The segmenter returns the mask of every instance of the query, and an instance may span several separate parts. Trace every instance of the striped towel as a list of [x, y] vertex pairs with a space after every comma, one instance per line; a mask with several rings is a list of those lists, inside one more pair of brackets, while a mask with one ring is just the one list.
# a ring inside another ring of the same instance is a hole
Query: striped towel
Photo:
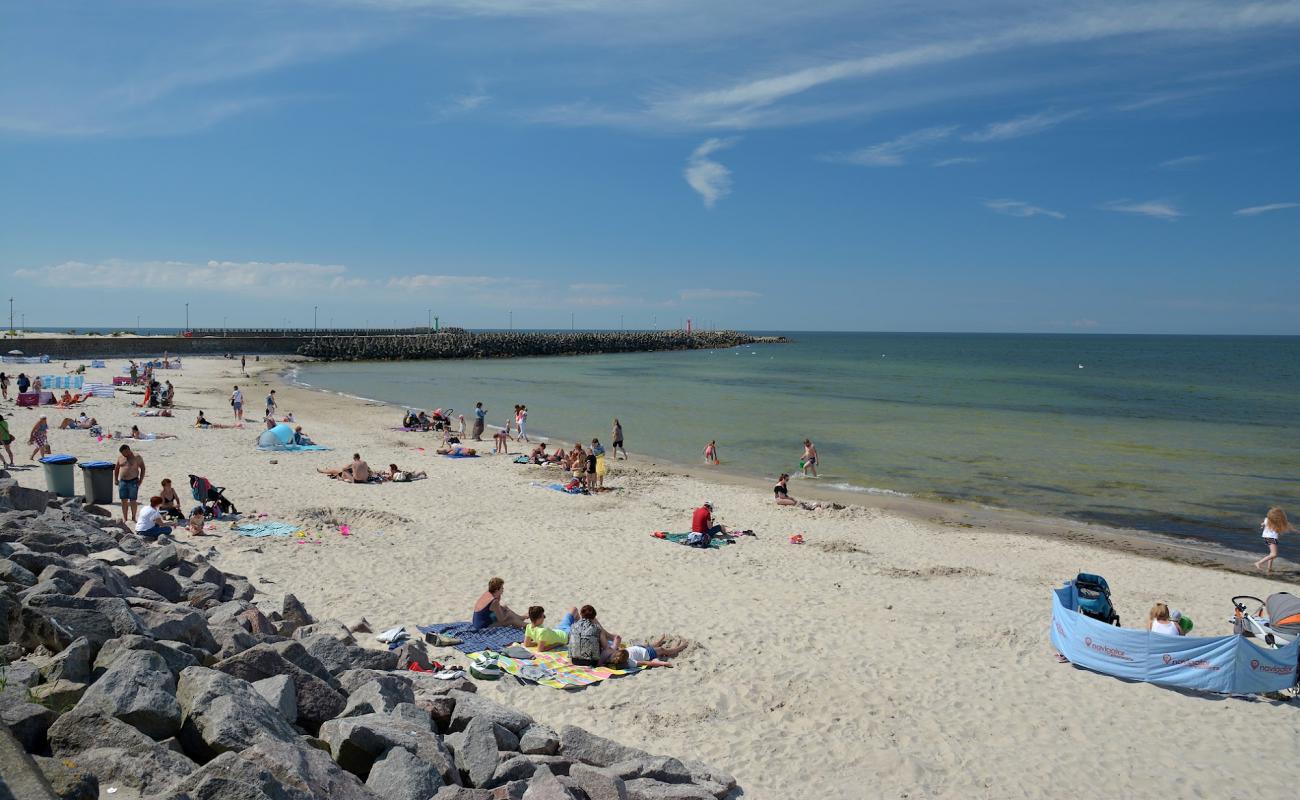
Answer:
[[111, 384], [95, 383], [86, 383], [83, 388], [93, 396], [111, 398], [115, 396], [115, 389]]
[[75, 376], [62, 375], [64, 376], [42, 376], [41, 379], [43, 387], [47, 389], [81, 389], [84, 382], [84, 377], [79, 375]]
[[[522, 661], [499, 655], [497, 659], [498, 665], [509, 674], [557, 689], [577, 689], [595, 684], [607, 679], [634, 674], [641, 670], [620, 670], [603, 667], [586, 667], [574, 665], [569, 659], [566, 651], [534, 652], [533, 660]], [[531, 666], [540, 667], [545, 671], [541, 674], [535, 669], [527, 669]], [[530, 674], [519, 674], [526, 669]], [[471, 659], [479, 654], [470, 653]]]

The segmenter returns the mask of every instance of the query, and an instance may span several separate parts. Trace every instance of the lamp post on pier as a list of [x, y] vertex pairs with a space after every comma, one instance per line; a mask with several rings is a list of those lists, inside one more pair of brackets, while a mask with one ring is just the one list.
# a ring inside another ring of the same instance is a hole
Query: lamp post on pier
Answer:
[[189, 317], [189, 304], [188, 301], [185, 305], [185, 329], [187, 332], [190, 330]]
[[317, 324], [318, 315], [317, 314], [318, 310], [318, 306], [313, 306], [313, 332], [316, 333], [318, 325]]

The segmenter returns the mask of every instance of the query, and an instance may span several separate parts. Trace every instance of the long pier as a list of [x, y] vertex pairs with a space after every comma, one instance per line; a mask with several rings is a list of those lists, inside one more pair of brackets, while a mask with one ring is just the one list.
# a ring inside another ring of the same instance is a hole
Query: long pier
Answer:
[[299, 355], [327, 361], [497, 358], [725, 348], [749, 344], [784, 343], [785, 337], [763, 337], [732, 331], [490, 332], [475, 333], [461, 329], [445, 329], [439, 332], [301, 332], [259, 331], [255, 334], [231, 331], [229, 335], [155, 336], [142, 337], [122, 336], [5, 337], [2, 352], [17, 350], [28, 356], [48, 355], [52, 360], [133, 357], [239, 354], [258, 355]]

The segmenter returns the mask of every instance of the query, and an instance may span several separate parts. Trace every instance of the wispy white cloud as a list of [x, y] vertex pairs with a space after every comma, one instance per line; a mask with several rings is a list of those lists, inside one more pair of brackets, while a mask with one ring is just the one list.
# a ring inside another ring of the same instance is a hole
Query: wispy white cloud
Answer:
[[112, 259], [94, 263], [71, 261], [35, 269], [23, 268], [14, 271], [15, 278], [51, 287], [86, 289], [120, 289], [124, 287], [146, 287], [150, 290], [188, 288], [227, 292], [265, 289], [282, 290], [343, 290], [360, 288], [369, 285], [369, 280], [350, 276], [345, 266], [294, 262], [235, 262], [213, 261], [198, 263], [175, 261], [146, 261], [140, 262]]
[[983, 205], [989, 210], [1006, 215], [1025, 218], [1040, 216], [1044, 216], [1056, 219], [1065, 219], [1065, 214], [1060, 212], [1043, 208], [1023, 201], [1008, 199], [986, 200]]
[[1167, 169], [1175, 169], [1203, 162], [1209, 158], [1204, 154], [1193, 154], [1185, 156], [1173, 158], [1160, 162], [1158, 166]]
[[1110, 211], [1138, 215], [1168, 221], [1174, 221], [1186, 215], [1172, 203], [1164, 200], [1134, 201], [1125, 199], [1113, 201], [1103, 204], [1102, 208]]
[[432, 274], [411, 274], [389, 278], [384, 285], [391, 289], [399, 289], [405, 291], [415, 291], [427, 289], [450, 289], [483, 288], [504, 282], [505, 279], [496, 277]]
[[1098, 327], [1099, 325], [1098, 321], [1090, 318], [1082, 318], [1074, 320], [1070, 323], [1072, 327], [1079, 329], [1092, 329]]
[[751, 300], [762, 296], [759, 292], [748, 290], [723, 290], [707, 288], [703, 289], [693, 289], [681, 290], [678, 294], [679, 299], [685, 302], [704, 301]]
[[734, 138], [710, 138], [701, 143], [692, 153], [688, 159], [684, 173], [684, 177], [689, 186], [701, 196], [706, 208], [713, 208], [716, 202], [730, 193], [732, 183], [730, 169], [711, 158], [713, 154], [733, 146], [738, 139]]
[[1237, 210], [1233, 213], [1238, 216], [1254, 216], [1271, 212], [1296, 208], [1300, 208], [1300, 203], [1294, 202], [1282, 202], [1242, 208]]
[[1024, 137], [1041, 133], [1066, 121], [1079, 117], [1085, 112], [1081, 110], [1057, 111], [1048, 110], [1031, 114], [1026, 114], [1007, 120], [989, 124], [982, 129], [965, 135], [963, 139], [973, 142], [994, 142]]
[[971, 157], [965, 156], [963, 157], [955, 157], [940, 159], [933, 162], [931, 166], [938, 168], [944, 168], [954, 166], [967, 165], [981, 163], [986, 160], [979, 157]]
[[1167, 105], [1202, 96], [1219, 91], [1218, 87], [1199, 87], [1191, 89], [1173, 90], [1145, 94], [1133, 100], [1125, 102], [1115, 106], [1115, 111], [1130, 112], [1144, 110], [1150, 108]]
[[905, 163], [905, 157], [910, 151], [933, 144], [948, 138], [958, 129], [956, 125], [930, 127], [905, 134], [888, 141], [853, 151], [828, 156], [826, 160], [871, 167], [900, 166]]

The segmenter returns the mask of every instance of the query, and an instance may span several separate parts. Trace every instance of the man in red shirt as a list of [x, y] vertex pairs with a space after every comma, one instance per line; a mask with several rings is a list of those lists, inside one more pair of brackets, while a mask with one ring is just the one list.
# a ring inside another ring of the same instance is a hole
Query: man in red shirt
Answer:
[[714, 525], [712, 520], [713, 504], [709, 501], [705, 501], [703, 505], [693, 512], [691, 532], [702, 533], [712, 536], [726, 531], [725, 526], [720, 525]]

